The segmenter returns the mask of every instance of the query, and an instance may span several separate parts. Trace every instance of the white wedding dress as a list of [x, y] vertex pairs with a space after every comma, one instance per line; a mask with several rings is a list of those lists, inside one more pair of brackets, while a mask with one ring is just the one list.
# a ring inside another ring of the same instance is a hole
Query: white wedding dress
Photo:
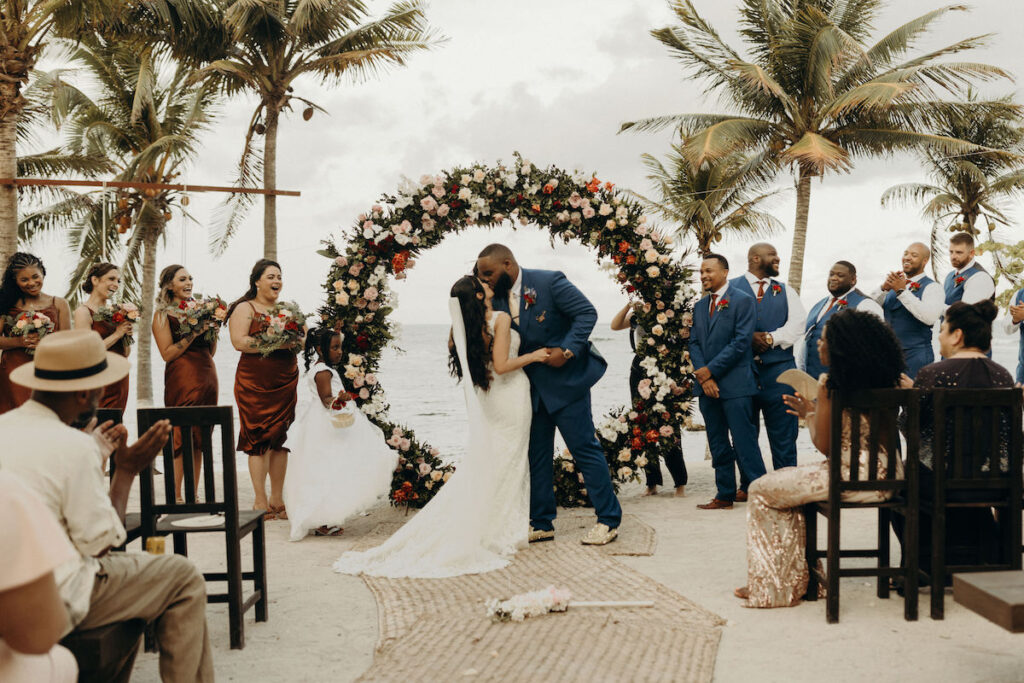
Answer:
[[283, 493], [290, 523], [290, 540], [299, 541], [311, 530], [322, 525], [341, 525], [348, 518], [375, 505], [388, 495], [398, 456], [386, 443], [384, 434], [350, 401], [344, 410], [353, 420], [349, 427], [336, 427], [332, 420], [340, 411], [333, 411], [323, 406], [315, 380], [317, 374], [324, 371], [331, 372], [332, 392], [336, 395], [344, 385], [336, 370], [318, 362], [307, 373], [300, 391], [295, 422], [289, 431], [290, 455]]
[[[520, 368], [501, 376], [493, 372], [489, 390], [483, 391], [471, 384], [468, 371], [464, 376], [470, 432], [466, 454], [453, 476], [430, 502], [382, 545], [364, 552], [345, 552], [334, 565], [336, 572], [389, 577], [440, 578], [491, 571], [506, 566], [515, 552], [527, 544], [529, 517], [529, 479], [528, 448], [532, 411], [529, 380]], [[457, 300], [452, 299], [453, 332], [463, 368], [468, 368], [465, 353], [465, 333]], [[517, 357], [520, 339], [513, 329], [509, 353], [511, 358]], [[493, 336], [495, 313], [487, 324]]]

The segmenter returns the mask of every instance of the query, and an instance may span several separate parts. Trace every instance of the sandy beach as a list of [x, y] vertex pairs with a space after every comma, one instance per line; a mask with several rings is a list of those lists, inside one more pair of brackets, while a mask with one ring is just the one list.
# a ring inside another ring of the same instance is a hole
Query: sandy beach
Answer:
[[[872, 580], [843, 579], [840, 624], [827, 625], [822, 600], [787, 609], [757, 610], [743, 608], [731, 592], [746, 581], [745, 512], [743, 503], [724, 511], [701, 511], [694, 506], [711, 498], [715, 490], [710, 462], [704, 460], [704, 433], [687, 433], [683, 440], [691, 480], [682, 499], [665, 492], [655, 497], [643, 497], [640, 484], [625, 486], [619, 495], [625, 512], [635, 514], [657, 531], [657, 547], [653, 556], [615, 558], [725, 619], [714, 675], [714, 681], [873, 681], [998, 682], [1024, 681], [1024, 651], [1020, 639], [956, 604], [948, 593], [945, 620], [935, 622], [928, 617], [927, 594], [922, 594], [920, 621], [905, 622], [901, 598], [877, 599]], [[268, 622], [256, 624], [251, 610], [246, 616], [246, 649], [229, 650], [226, 605], [209, 605], [208, 618], [219, 681], [349, 681], [357, 678], [371, 666], [378, 634], [377, 605], [362, 579], [331, 572], [332, 561], [382, 522], [402, 521], [403, 512], [383, 505], [367, 515], [350, 521], [342, 538], [309, 538], [297, 543], [287, 541], [287, 522], [268, 522], [267, 545], [270, 605]], [[190, 555], [203, 569], [215, 569], [223, 560], [222, 536], [193, 535], [189, 540]], [[843, 516], [844, 543], [872, 543], [874, 536], [874, 513], [860, 511]], [[159, 681], [156, 654], [139, 653], [133, 681]], [[800, 443], [801, 463], [816, 460], [804, 431]], [[252, 504], [247, 476], [239, 475], [242, 506]], [[243, 545], [243, 556], [248, 558], [251, 550]], [[521, 680], [511, 671], [508, 680]]]

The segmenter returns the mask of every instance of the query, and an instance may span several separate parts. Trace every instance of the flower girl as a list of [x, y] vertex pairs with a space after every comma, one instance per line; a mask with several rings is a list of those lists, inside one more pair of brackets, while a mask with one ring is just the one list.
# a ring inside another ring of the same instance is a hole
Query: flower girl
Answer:
[[[371, 507], [389, 492], [393, 472], [397, 464], [397, 453], [386, 445], [384, 434], [363, 415], [345, 388], [335, 367], [342, 358], [342, 336], [331, 329], [316, 328], [307, 335], [304, 353], [306, 372], [304, 387], [300, 387], [296, 420], [290, 434], [291, 459], [284, 487], [284, 497], [291, 525], [290, 540], [299, 541], [313, 528], [315, 535], [339, 535], [342, 531], [341, 524], [348, 518]], [[318, 361], [311, 365], [314, 355]]]

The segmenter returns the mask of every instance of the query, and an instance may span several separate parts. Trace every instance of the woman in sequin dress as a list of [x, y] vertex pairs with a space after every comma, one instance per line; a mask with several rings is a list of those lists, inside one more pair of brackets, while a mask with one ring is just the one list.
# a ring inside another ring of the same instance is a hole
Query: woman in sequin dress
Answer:
[[[38, 312], [50, 318], [54, 325], [54, 331], [67, 330], [71, 328], [71, 315], [69, 306], [65, 300], [42, 291], [46, 271], [41, 259], [31, 254], [17, 251], [9, 260], [0, 285], [0, 319], [7, 315], [13, 320], [26, 311]], [[39, 340], [39, 335], [32, 334], [17, 336], [11, 334], [10, 324], [4, 319], [0, 324], [0, 414], [9, 411], [28, 400], [32, 390], [14, 384], [9, 381], [9, 375], [16, 368], [31, 361], [33, 351]]]
[[[848, 309], [832, 316], [817, 347], [823, 363], [831, 369], [820, 377], [816, 402], [798, 394], [784, 397], [791, 412], [806, 420], [813, 444], [827, 459], [816, 463], [784, 468], [771, 472], [752, 483], [749, 489], [747, 532], [748, 583], [734, 592], [749, 607], [787, 607], [798, 604], [806, 592], [809, 575], [805, 555], [806, 526], [802, 506], [808, 502], [827, 500], [829, 472], [828, 457], [840, 456], [842, 476], [849, 480], [852, 450], [850, 417], [844, 414], [841, 454], [831, 454], [831, 396], [833, 392], [891, 388], [898, 385], [904, 363], [899, 344], [890, 328], [873, 314]], [[861, 417], [859, 476], [867, 479], [870, 427], [866, 415]], [[871, 491], [844, 494], [844, 501], [868, 502], [883, 499], [883, 493]], [[888, 444], [879, 445], [878, 477], [886, 477]]]
[[[164, 384], [164, 403], [166, 407], [197, 406], [212, 406], [218, 403], [219, 384], [213, 358], [217, 348], [216, 331], [212, 336], [207, 334], [208, 328], [204, 327], [184, 332], [178, 316], [181, 304], [192, 298], [193, 277], [183, 265], [174, 264], [164, 268], [160, 275], [157, 307], [152, 327], [155, 342], [165, 363]], [[182, 449], [183, 438], [179, 427], [173, 430], [175, 457], [175, 487], [177, 499], [182, 500], [182, 484], [184, 477]], [[196, 426], [192, 431], [192, 463], [194, 480], [198, 486], [202, 463], [201, 441], [202, 429]]]
[[[78, 329], [92, 328], [100, 334], [106, 347], [110, 351], [126, 357], [129, 355], [134, 323], [127, 320], [119, 324], [103, 320], [94, 320], [94, 316], [100, 309], [109, 305], [109, 300], [119, 289], [121, 282], [120, 272], [114, 263], [99, 263], [91, 268], [87, 274], [81, 289], [89, 296], [74, 312], [74, 326]], [[126, 375], [123, 379], [105, 388], [98, 407], [124, 412], [129, 397], [129, 379]]]

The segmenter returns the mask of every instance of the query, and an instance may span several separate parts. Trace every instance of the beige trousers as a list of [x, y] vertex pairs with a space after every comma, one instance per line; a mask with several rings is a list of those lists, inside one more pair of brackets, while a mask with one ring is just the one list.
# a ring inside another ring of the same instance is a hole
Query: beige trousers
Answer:
[[89, 629], [116, 622], [139, 618], [155, 622], [160, 652], [160, 676], [165, 683], [214, 681], [213, 660], [206, 620], [206, 588], [204, 578], [192, 562], [184, 556], [117, 552], [102, 557], [92, 593], [89, 611], [77, 629]]

